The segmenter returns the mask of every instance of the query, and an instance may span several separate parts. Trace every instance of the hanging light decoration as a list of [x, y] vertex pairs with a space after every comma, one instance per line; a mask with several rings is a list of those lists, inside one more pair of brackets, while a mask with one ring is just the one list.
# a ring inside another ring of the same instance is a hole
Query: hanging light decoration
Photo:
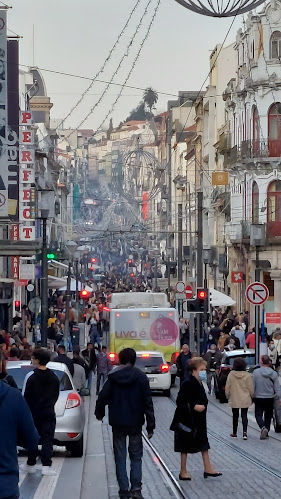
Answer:
[[264, 3], [264, 0], [198, 0], [174, 0], [178, 3], [184, 7], [196, 13], [207, 16], [216, 17], [230, 17], [239, 15], [254, 9], [263, 3]]

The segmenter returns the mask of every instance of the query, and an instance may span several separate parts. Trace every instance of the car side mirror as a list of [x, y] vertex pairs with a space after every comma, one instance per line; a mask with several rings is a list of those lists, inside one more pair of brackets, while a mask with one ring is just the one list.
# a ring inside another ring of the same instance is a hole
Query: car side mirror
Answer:
[[87, 388], [81, 388], [80, 392], [79, 393], [81, 397], [88, 396], [90, 395], [90, 390]]

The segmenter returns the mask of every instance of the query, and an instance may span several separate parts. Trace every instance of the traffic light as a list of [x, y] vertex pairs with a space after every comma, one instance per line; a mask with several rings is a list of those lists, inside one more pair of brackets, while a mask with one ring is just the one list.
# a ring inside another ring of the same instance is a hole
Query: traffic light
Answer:
[[91, 262], [92, 264], [96, 264], [97, 262], [97, 258], [93, 257], [92, 259], [91, 257]]
[[128, 261], [128, 266], [131, 267], [133, 266], [133, 261], [134, 260], [130, 259]]
[[80, 298], [82, 298], [84, 300], [88, 300], [90, 298], [91, 292], [85, 289], [81, 290], [80, 294]]
[[135, 275], [132, 271], [130, 274], [130, 277], [134, 277]]
[[207, 314], [209, 310], [209, 296], [208, 289], [204, 288], [198, 288], [197, 291], [197, 298], [192, 300], [188, 300], [186, 306], [186, 310], [187, 312], [200, 313], [207, 315]]
[[52, 252], [48, 252], [47, 255], [47, 260], [54, 260], [56, 257], [56, 255]]
[[16, 300], [15, 303], [15, 311], [19, 312], [20, 310], [20, 301]]

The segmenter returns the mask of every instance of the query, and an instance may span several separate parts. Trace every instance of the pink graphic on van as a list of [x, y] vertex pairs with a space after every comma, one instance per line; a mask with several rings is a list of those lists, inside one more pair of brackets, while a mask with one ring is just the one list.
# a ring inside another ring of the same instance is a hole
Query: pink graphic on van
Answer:
[[164, 317], [160, 317], [154, 321], [151, 325], [150, 330], [150, 334], [151, 338], [157, 345], [164, 346], [169, 346], [177, 340], [178, 334], [178, 328], [176, 324], [173, 320]]

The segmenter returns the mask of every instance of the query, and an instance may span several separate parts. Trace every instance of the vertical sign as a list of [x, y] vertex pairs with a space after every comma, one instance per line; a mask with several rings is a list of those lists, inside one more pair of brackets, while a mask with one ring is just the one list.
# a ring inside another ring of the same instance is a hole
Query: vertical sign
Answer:
[[0, 217], [8, 217], [8, 175], [7, 160], [8, 156], [7, 149], [7, 121], [8, 117], [7, 106], [7, 14], [6, 10], [0, 9]]
[[30, 111], [21, 111], [20, 116], [20, 137], [19, 160], [20, 164], [19, 181], [19, 219], [21, 223], [20, 232], [20, 240], [30, 241], [35, 239], [35, 197], [35, 188], [33, 185], [35, 182], [35, 159], [34, 136], [34, 132], [31, 128], [32, 122], [32, 116]]
[[[14, 256], [12, 257], [11, 258], [11, 275], [12, 279], [18, 280], [19, 278], [19, 268], [20, 260], [18, 256]], [[16, 241], [19, 240], [19, 226], [14, 224], [11, 227], [11, 239], [12, 241]]]
[[8, 132], [7, 136], [8, 164], [8, 210], [9, 220], [18, 221], [19, 173], [19, 159], [18, 154], [19, 143], [18, 139], [19, 135], [19, 44], [17, 40], [8, 40], [7, 49], [7, 58], [8, 88], [7, 92], [8, 106]]

